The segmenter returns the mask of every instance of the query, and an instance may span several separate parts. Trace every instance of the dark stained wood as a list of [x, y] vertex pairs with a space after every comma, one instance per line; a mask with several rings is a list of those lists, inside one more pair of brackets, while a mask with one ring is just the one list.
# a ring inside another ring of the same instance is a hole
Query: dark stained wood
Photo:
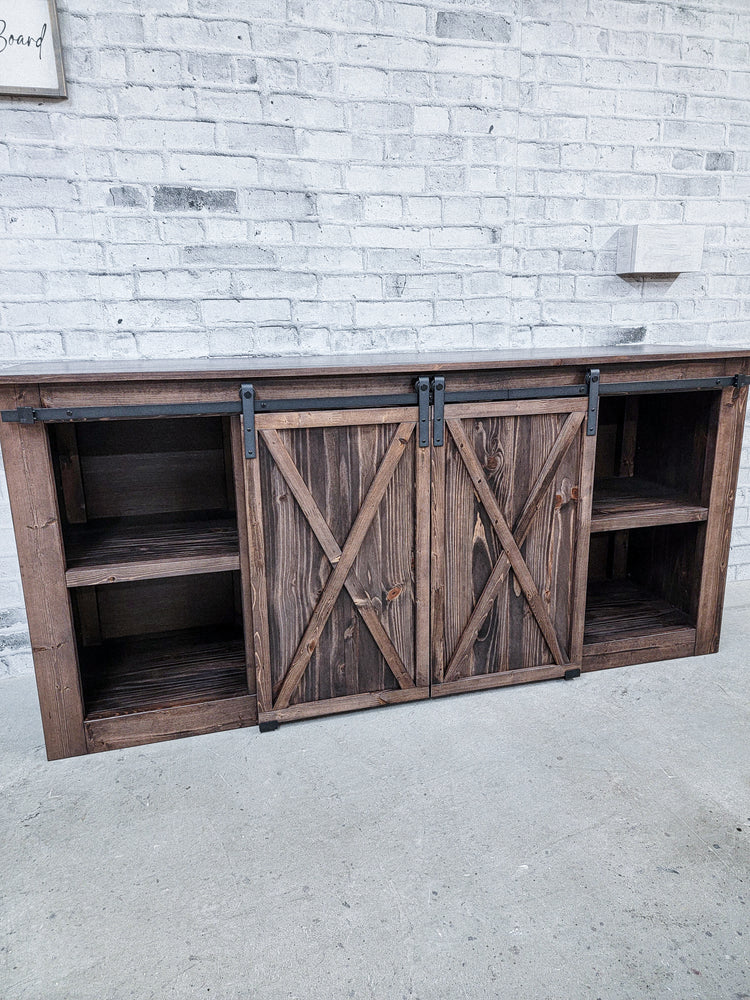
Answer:
[[[584, 399], [449, 405], [445, 448], [417, 448], [412, 407], [258, 414], [259, 459], [245, 461], [240, 417], [164, 418], [43, 427], [0, 425], [50, 758], [253, 724], [258, 717], [253, 691], [257, 685], [260, 719], [280, 721], [428, 697], [456, 692], [561, 676], [569, 663], [589, 669], [715, 650], [718, 640], [747, 391], [602, 397], [598, 439], [583, 434]], [[606, 383], [721, 376], [750, 371], [750, 349], [614, 348], [592, 354], [524, 351], [416, 355], [34, 365], [0, 369], [0, 407], [237, 401], [241, 381], [253, 380], [260, 400], [408, 393], [417, 374], [446, 373], [449, 391], [583, 384], [587, 367], [597, 365]], [[204, 644], [221, 632], [232, 637], [232, 653], [208, 652]], [[382, 464], [407, 424], [409, 436], [386, 477]], [[94, 715], [85, 721], [77, 650]], [[583, 613], [587, 576], [591, 584], [587, 618]], [[610, 480], [593, 488], [594, 452], [598, 477]]]
[[67, 562], [66, 580], [68, 587], [75, 587], [234, 570], [240, 569], [239, 544], [236, 517], [232, 512], [219, 517], [184, 520], [141, 518], [98, 520], [78, 529], [69, 529], [65, 538]]
[[303, 719], [385, 706], [430, 698], [430, 687], [421, 688], [384, 690], [377, 692], [341, 696], [316, 702], [298, 703], [285, 708], [276, 709], [259, 716], [260, 721], [290, 722]]
[[201, 628], [114, 640], [87, 649], [81, 653], [81, 672], [87, 720], [143, 711], [167, 708], [238, 696], [247, 694], [244, 645], [241, 630], [231, 626], [223, 628]]
[[[275, 429], [268, 429], [262, 432], [265, 443], [276, 465], [286, 481], [326, 556], [333, 567], [339, 564], [344, 555], [335, 538], [279, 435]], [[357, 610], [363, 619], [401, 688], [413, 687], [414, 683], [397, 650], [381, 622], [372, 600], [354, 571], [350, 570], [344, 584]]]
[[[424, 597], [418, 602], [416, 572], [429, 556], [428, 546], [417, 552], [417, 537], [426, 535], [429, 498], [429, 448], [419, 455], [415, 436], [417, 409], [258, 414], [258, 458], [246, 463], [259, 469], [269, 628], [269, 657], [259, 672], [267, 676], [275, 704], [259, 708], [261, 721], [298, 716], [329, 713], [333, 706], [359, 697], [373, 705], [401, 690], [409, 697], [424, 697], [416, 685], [428, 686], [429, 609]], [[426, 649], [419, 651], [417, 636], [428, 639]]]
[[639, 638], [635, 637], [622, 643], [619, 649], [612, 649], [601, 653], [597, 645], [585, 646], [582, 667], [583, 672], [595, 671], [637, 664], [647, 664], [653, 662], [687, 657], [695, 655], [695, 631], [676, 630], [674, 634], [667, 632], [661, 633], [657, 641], [650, 637]]
[[225, 572], [145, 580], [101, 586], [96, 588], [102, 639], [126, 638], [196, 627], [231, 626], [237, 624], [233, 574]]
[[[579, 527], [589, 522], [579, 509], [581, 495], [585, 400], [538, 401], [450, 406], [446, 408], [448, 432], [443, 456], [433, 463], [433, 569], [438, 568], [432, 594], [439, 610], [433, 612], [433, 693], [439, 685], [506, 672], [567, 666], [573, 631], [573, 602], [578, 599], [583, 613], [583, 594], [577, 582], [585, 572], [586, 554], [576, 563], [576, 552], [589, 535]], [[585, 450], [592, 477], [594, 439]], [[584, 503], [591, 505], [590, 485]], [[455, 690], [472, 689], [470, 683]], [[485, 680], [478, 686], [495, 686]]]
[[441, 697], [449, 695], [466, 693], [525, 683], [564, 678], [565, 671], [569, 669], [569, 665], [553, 665], [544, 667], [517, 668], [511, 671], [502, 671], [490, 674], [473, 675], [434, 685], [431, 693], [431, 697]]
[[686, 613], [650, 591], [628, 580], [599, 581], [590, 588], [587, 602], [584, 638], [584, 655], [616, 651], [625, 648], [632, 648], [633, 640], [651, 639], [651, 646], [656, 646], [662, 641], [695, 641], [695, 627]]
[[[395, 470], [415, 429], [415, 423], [401, 422], [374, 477], [337, 560], [318, 600], [274, 701], [274, 709], [287, 708], [319, 642], [320, 637], [357, 556], [363, 541]], [[413, 686], [413, 681], [409, 678], [409, 686]]]
[[[247, 516], [251, 599], [252, 645], [256, 678], [258, 712], [269, 712], [273, 706], [271, 679], [269, 668], [271, 654], [267, 588], [265, 547], [263, 527], [263, 495], [260, 474], [260, 463], [258, 459], [250, 461], [243, 458], [245, 512]], [[244, 457], [244, 441], [241, 452]]]
[[[579, 435], [584, 416], [582, 412], [569, 415], [560, 434], [555, 441], [525, 503], [524, 507], [513, 527], [512, 533], [517, 545], [522, 546], [527, 538], [545, 495], [557, 471], [559, 462], [573, 442]], [[511, 563], [507, 553], [503, 551], [493, 568], [482, 592], [472, 611], [468, 622], [446, 668], [444, 680], [449, 681], [457, 678], [462, 664], [475, 643], [481, 628], [494, 603], [501, 585], [511, 567]]]
[[745, 344], [717, 349], [714, 344], [692, 349], [674, 345], [629, 345], [607, 348], [594, 348], [584, 353], [577, 351], [561, 352], [557, 349], [512, 349], [499, 351], [427, 352], [289, 357], [138, 361], [45, 361], [2, 365], [0, 369], [0, 383], [44, 382], [51, 383], [68, 380], [82, 382], [107, 380], [186, 379], [200, 373], [214, 379], [243, 379], [257, 377], [301, 375], [310, 372], [318, 374], [328, 371], [355, 374], [364, 369], [380, 374], [403, 371], [427, 374], [455, 369], [533, 367], [551, 368], [567, 364], [586, 367], [640, 362], [740, 359], [750, 358], [750, 351]]
[[672, 487], [648, 480], [632, 476], [628, 477], [616, 477], [595, 481], [591, 532], [620, 531], [630, 528], [701, 521], [707, 520], [708, 508], [692, 502], [689, 497]]
[[252, 694], [181, 706], [88, 720], [84, 724], [88, 752], [92, 753], [143, 745], [156, 742], [237, 729], [257, 724], [256, 699]]
[[[0, 437], [10, 499], [33, 654], [43, 727], [48, 758], [55, 759], [86, 753], [80, 683], [70, 599], [64, 580], [65, 567], [61, 527], [47, 433], [44, 427], [2, 423], [0, 427]], [[38, 391], [32, 389], [7, 390], [0, 391], [0, 405], [4, 408], [39, 405]]]
[[571, 664], [577, 665], [582, 662], [589, 561], [590, 531], [594, 486], [595, 456], [598, 438], [584, 434], [582, 441], [577, 519], [572, 576], [571, 602], [569, 615], [570, 631], [569, 655]]
[[51, 428], [51, 434], [58, 463], [63, 504], [66, 519], [69, 524], [78, 524], [87, 522], [86, 502], [78, 448], [76, 427], [72, 424], [60, 424]]
[[740, 390], [729, 389], [722, 391], [713, 457], [713, 470], [709, 498], [709, 511], [705, 538], [697, 614], [697, 630], [696, 653], [701, 654], [717, 651], [719, 647], [724, 596], [726, 583], [733, 516], [749, 388]]
[[247, 681], [248, 689], [251, 694], [256, 694], [257, 689], [253, 618], [253, 593], [250, 548], [248, 535], [247, 504], [245, 477], [244, 437], [241, 419], [239, 416], [230, 420], [229, 433], [233, 482], [235, 497], [232, 505], [237, 513], [237, 524], [239, 544], [240, 570], [238, 583], [240, 592], [239, 597], [242, 613], [245, 647]]

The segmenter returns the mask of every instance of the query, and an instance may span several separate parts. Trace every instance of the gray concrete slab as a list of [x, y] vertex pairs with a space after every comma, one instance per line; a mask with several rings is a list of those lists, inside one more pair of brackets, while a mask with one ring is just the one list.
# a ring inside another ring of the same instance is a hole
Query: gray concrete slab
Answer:
[[49, 764], [44, 759], [33, 680], [20, 676], [0, 683], [0, 858], [0, 998], [6, 1000], [139, 1000], [208, 997], [268, 1000], [494, 1000], [498, 998], [738, 1000], [750, 997], [750, 803], [749, 694], [750, 586], [731, 587], [720, 655], [602, 672], [569, 683], [551, 682], [290, 725], [275, 733], [235, 732]]

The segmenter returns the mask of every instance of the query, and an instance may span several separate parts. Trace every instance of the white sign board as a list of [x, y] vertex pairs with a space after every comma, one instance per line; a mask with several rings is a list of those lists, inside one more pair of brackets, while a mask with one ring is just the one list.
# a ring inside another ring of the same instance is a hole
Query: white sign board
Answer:
[[18, 95], [66, 97], [66, 89], [56, 5], [56, 0], [0, 0], [0, 95]]

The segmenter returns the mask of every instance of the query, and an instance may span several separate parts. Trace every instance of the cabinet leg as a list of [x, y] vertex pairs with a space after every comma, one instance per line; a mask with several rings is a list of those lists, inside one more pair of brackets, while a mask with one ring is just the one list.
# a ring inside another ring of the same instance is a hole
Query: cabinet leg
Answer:
[[277, 730], [281, 724], [277, 721], [267, 721], [265, 722], [260, 722], [258, 728], [261, 733], [271, 732]]

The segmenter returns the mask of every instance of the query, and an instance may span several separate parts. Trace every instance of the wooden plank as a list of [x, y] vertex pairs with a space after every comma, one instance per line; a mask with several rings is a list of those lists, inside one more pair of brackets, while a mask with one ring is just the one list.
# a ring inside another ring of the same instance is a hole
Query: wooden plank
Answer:
[[256, 698], [250, 694], [233, 698], [226, 698], [202, 703], [99, 719], [87, 720], [84, 725], [88, 752], [92, 753], [143, 745], [156, 742], [231, 730], [256, 725], [257, 721]]
[[592, 532], [620, 531], [633, 528], [670, 524], [699, 522], [707, 519], [708, 508], [694, 502], [675, 488], [637, 477], [613, 477], [595, 482], [591, 528]]
[[597, 437], [583, 433], [580, 463], [579, 491], [577, 503], [576, 534], [572, 570], [569, 654], [571, 664], [580, 664], [582, 659], [587, 597], [587, 588], [589, 565], [590, 535], [591, 516], [594, 488], [594, 474]]
[[465, 693], [525, 683], [562, 678], [568, 668], [566, 665], [551, 665], [553, 666], [523, 668], [465, 677], [435, 685], [432, 690], [432, 697], [442, 697], [448, 695]]
[[247, 502], [245, 487], [245, 466], [244, 435], [241, 416], [229, 420], [229, 439], [233, 480], [234, 506], [237, 516], [237, 523], [240, 565], [240, 588], [245, 648], [247, 681], [249, 693], [256, 694], [257, 687], [253, 618], [253, 595], [251, 561], [246, 514]]
[[528, 348], [487, 351], [424, 352], [374, 353], [311, 356], [204, 359], [75, 361], [49, 360], [4, 365], [0, 377], [0, 384], [39, 382], [52, 384], [73, 380], [83, 383], [102, 381], [137, 381], [147, 379], [187, 380], [198, 376], [235, 381], [272, 376], [291, 376], [313, 373], [319, 376], [329, 371], [355, 374], [365, 369], [379, 374], [401, 371], [416, 375], [461, 369], [512, 368], [521, 366], [550, 368], [570, 364], [586, 367], [638, 362], [643, 365], [656, 362], [694, 359], [713, 360], [750, 358], [750, 350], [744, 347], [719, 348], [706, 344], [689, 348], [679, 345], [634, 345], [564, 351], [557, 348]]
[[88, 586], [129, 581], [235, 570], [239, 569], [239, 546], [236, 518], [232, 513], [225, 516], [185, 520], [159, 519], [140, 519], [91, 521], [84, 527], [70, 530], [65, 538], [67, 559], [66, 579], [68, 587]]
[[445, 405], [445, 419], [455, 421], [463, 419], [498, 417], [529, 416], [552, 413], [556, 414], [586, 412], [588, 404], [586, 398], [575, 398], [565, 399], [514, 400], [494, 403], [489, 402], [453, 404]]
[[695, 655], [695, 636], [694, 631], [691, 637], [679, 638], [679, 632], [670, 643], [655, 645], [644, 644], [619, 651], [597, 652], [595, 647], [584, 646], [584, 654], [582, 666], [582, 673], [631, 665], [642, 664], [691, 656]]
[[299, 411], [276, 413], [256, 413], [256, 428], [260, 431], [268, 429], [296, 429], [320, 427], [354, 426], [392, 424], [415, 419], [415, 407], [380, 407], [378, 408], [351, 410], [341, 410]]
[[[47, 432], [43, 426], [1, 423], [0, 433], [32, 647], [47, 754], [50, 760], [84, 754], [87, 750], [83, 727], [83, 707], [70, 599], [65, 583], [65, 564], [61, 528]], [[0, 392], [0, 405], [4, 409], [39, 405], [38, 389]]]
[[[554, 443], [525, 503], [523, 510], [514, 524], [512, 533], [519, 550], [527, 538], [544, 496], [550, 485], [561, 460], [579, 434], [584, 417], [584, 413], [574, 413], [569, 415], [559, 435]], [[496, 597], [500, 586], [511, 566], [508, 554], [504, 551], [495, 565], [446, 668], [444, 682], [457, 679], [463, 662], [473, 646]]]
[[739, 390], [727, 389], [722, 392], [715, 446], [714, 460], [698, 607], [696, 651], [698, 655], [717, 651], [719, 646], [734, 509], [748, 395], [748, 387]]
[[[271, 455], [292, 492], [331, 565], [336, 566], [342, 558], [343, 553], [293, 460], [276, 430], [269, 429], [261, 432]], [[386, 631], [362, 583], [352, 568], [344, 584], [357, 610], [363, 619], [401, 688], [413, 687], [414, 683], [389, 635]]]
[[354, 562], [366, 534], [393, 474], [415, 429], [415, 423], [402, 422], [399, 426], [373, 481], [342, 550], [341, 557], [330, 575], [282, 684], [274, 705], [274, 710], [287, 707], [317, 645], [319, 638]]
[[278, 722], [287, 722], [327, 715], [397, 704], [430, 698], [429, 688], [421, 687], [413, 687], [405, 690], [401, 689], [387, 690], [344, 696], [312, 702], [307, 702], [276, 709], [266, 713], [259, 713], [259, 722], [273, 721]]
[[66, 572], [66, 582], [68, 587], [94, 586], [161, 578], [170, 578], [220, 572], [237, 571], [240, 567], [240, 559], [238, 554], [233, 555], [175, 558], [127, 563], [111, 563], [100, 567], [73, 569]]
[[416, 527], [414, 569], [416, 580], [415, 634], [416, 650], [416, 683], [418, 687], [428, 687], [430, 682], [430, 539], [431, 493], [430, 475], [432, 446], [424, 448], [416, 446]]
[[555, 629], [532, 577], [495, 498], [488, 486], [480, 465], [469, 441], [459, 421], [449, 420], [447, 425], [455, 441], [475, 487], [501, 543], [507, 554], [514, 573], [557, 664], [563, 664], [568, 662], [566, 655], [561, 649]]
[[435, 685], [443, 682], [446, 661], [445, 640], [446, 562], [446, 460], [447, 440], [446, 446], [430, 449], [431, 471], [431, 539], [430, 562], [431, 602], [431, 678]]
[[251, 590], [251, 618], [253, 630], [252, 648], [256, 673], [256, 686], [259, 712], [272, 709], [272, 693], [265, 548], [263, 525], [263, 502], [259, 463], [258, 459], [244, 459], [244, 477], [245, 507], [248, 531], [249, 567], [249, 578]]

